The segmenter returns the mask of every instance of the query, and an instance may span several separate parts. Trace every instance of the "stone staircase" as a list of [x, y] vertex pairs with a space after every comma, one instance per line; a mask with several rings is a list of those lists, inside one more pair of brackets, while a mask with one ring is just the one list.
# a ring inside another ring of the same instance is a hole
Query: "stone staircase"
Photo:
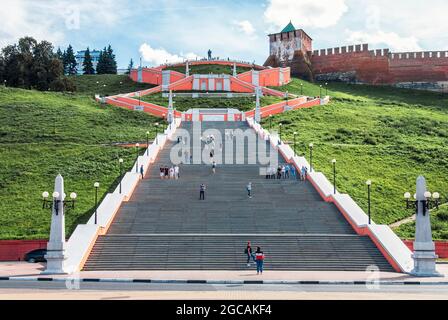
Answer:
[[[203, 164], [191, 165], [180, 165], [180, 180], [160, 180], [159, 175], [159, 166], [170, 163], [170, 152], [175, 143], [168, 143], [160, 154], [155, 163], [135, 190], [131, 199], [121, 207], [107, 234], [99, 237], [83, 270], [239, 270], [246, 269], [244, 249], [247, 242], [251, 240], [253, 247], [260, 246], [267, 256], [265, 266], [266, 270], [339, 270], [364, 271], [369, 265], [376, 265], [383, 271], [394, 271], [390, 265], [368, 237], [358, 236], [334, 205], [323, 201], [310, 183], [293, 180], [269, 180], [259, 174], [261, 166], [254, 164], [218, 165], [216, 175], [212, 173], [211, 166]], [[222, 132], [226, 129], [249, 129], [245, 122], [203, 122], [202, 131], [212, 128]], [[199, 201], [199, 187], [202, 182], [207, 186], [205, 201]], [[253, 184], [253, 199], [247, 197], [246, 186], [249, 181]], [[192, 132], [192, 123], [183, 123], [182, 128]], [[248, 161], [247, 145], [244, 160]], [[227, 149], [223, 140], [223, 153]], [[285, 162], [280, 156], [279, 162]]]

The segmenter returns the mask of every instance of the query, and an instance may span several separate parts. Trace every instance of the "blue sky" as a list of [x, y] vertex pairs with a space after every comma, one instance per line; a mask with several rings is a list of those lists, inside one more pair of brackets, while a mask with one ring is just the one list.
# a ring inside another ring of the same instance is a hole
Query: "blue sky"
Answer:
[[163, 1], [153, 0], [94, 0], [0, 0], [0, 47], [13, 42], [22, 36], [30, 35], [40, 40], [47, 39], [57, 46], [65, 47], [70, 43], [78, 50], [86, 48], [101, 48], [110, 43], [116, 52], [119, 67], [125, 68], [132, 57], [137, 63], [141, 55], [144, 59], [143, 65], [156, 65], [167, 60], [172, 61], [205, 56], [208, 49], [212, 49], [215, 56], [232, 58], [263, 63], [267, 57], [269, 47], [267, 34], [280, 31], [291, 19], [296, 28], [303, 28], [314, 40], [314, 49], [362, 43], [369, 43], [372, 48], [390, 48], [395, 51], [448, 50], [447, 20], [448, 4], [446, 0], [305, 0], [224, 1], [174, 0]]

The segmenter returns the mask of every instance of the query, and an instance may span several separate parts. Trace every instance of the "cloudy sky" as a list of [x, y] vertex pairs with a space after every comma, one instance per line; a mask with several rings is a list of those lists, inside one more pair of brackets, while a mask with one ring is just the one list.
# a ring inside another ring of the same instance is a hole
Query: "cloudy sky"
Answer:
[[16, 41], [21, 36], [30, 35], [40, 40], [45, 39], [63, 48], [70, 43], [78, 50], [86, 48], [101, 48], [110, 43], [116, 51], [119, 67], [126, 67], [131, 57], [137, 62], [142, 55], [144, 65], [156, 65], [165, 62], [205, 56], [208, 49], [212, 49], [214, 56], [227, 57], [263, 63], [267, 57], [269, 48], [267, 34], [280, 31], [291, 19], [296, 28], [303, 28], [314, 40], [314, 49], [369, 42], [372, 48], [390, 48], [394, 51], [448, 50], [448, 20], [446, 16], [448, 1], [444, 0], [252, 0], [245, 1], [235, 0], [218, 1], [190, 0], [46, 0], [0, 0], [0, 47]]

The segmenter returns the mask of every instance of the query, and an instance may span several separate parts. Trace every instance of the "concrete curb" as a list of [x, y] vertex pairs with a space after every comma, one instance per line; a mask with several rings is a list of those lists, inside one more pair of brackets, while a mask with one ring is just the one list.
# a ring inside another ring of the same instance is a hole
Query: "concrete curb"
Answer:
[[[111, 283], [140, 283], [163, 284], [199, 284], [222, 285], [234, 284], [243, 285], [351, 285], [370, 285], [374, 284], [379, 285], [419, 285], [423, 286], [444, 285], [448, 285], [448, 281], [435, 282], [413, 281], [370, 281], [348, 281], [326, 280], [322, 281], [306, 280], [307, 281], [299, 280], [174, 280], [152, 279], [141, 279], [119, 278], [82, 278], [78, 281], [88, 283], [96, 282]], [[79, 278], [71, 277], [61, 278], [39, 277], [0, 277], [0, 281], [25, 281], [48, 282], [58, 282], [75, 281]]]

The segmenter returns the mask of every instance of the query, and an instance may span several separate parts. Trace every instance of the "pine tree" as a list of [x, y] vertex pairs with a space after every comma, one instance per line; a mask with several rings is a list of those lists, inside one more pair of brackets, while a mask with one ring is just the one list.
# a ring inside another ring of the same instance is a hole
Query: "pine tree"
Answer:
[[96, 70], [97, 74], [105, 74], [106, 72], [106, 65], [107, 61], [106, 60], [106, 53], [107, 51], [105, 47], [104, 50], [100, 51], [99, 59], [97, 65]]
[[95, 72], [94, 68], [93, 67], [92, 58], [90, 54], [90, 50], [88, 47], [87, 50], [85, 52], [83, 64], [83, 73], [86, 74], [94, 74]]
[[56, 57], [62, 61], [63, 61], [64, 57], [64, 54], [61, 50], [59, 46], [58, 49], [56, 53]]
[[131, 58], [130, 62], [127, 69], [126, 74], [130, 74], [132, 69], [133, 69], [134, 65], [133, 59]]
[[106, 73], [109, 74], [117, 74], [117, 64], [116, 60], [115, 55], [113, 52], [113, 50], [110, 44], [109, 44], [106, 55], [107, 57], [107, 64]]
[[77, 72], [77, 64], [73, 49], [71, 45], [69, 45], [65, 53], [64, 58], [64, 65], [65, 69], [64, 70], [65, 74], [71, 75], [75, 75]]

